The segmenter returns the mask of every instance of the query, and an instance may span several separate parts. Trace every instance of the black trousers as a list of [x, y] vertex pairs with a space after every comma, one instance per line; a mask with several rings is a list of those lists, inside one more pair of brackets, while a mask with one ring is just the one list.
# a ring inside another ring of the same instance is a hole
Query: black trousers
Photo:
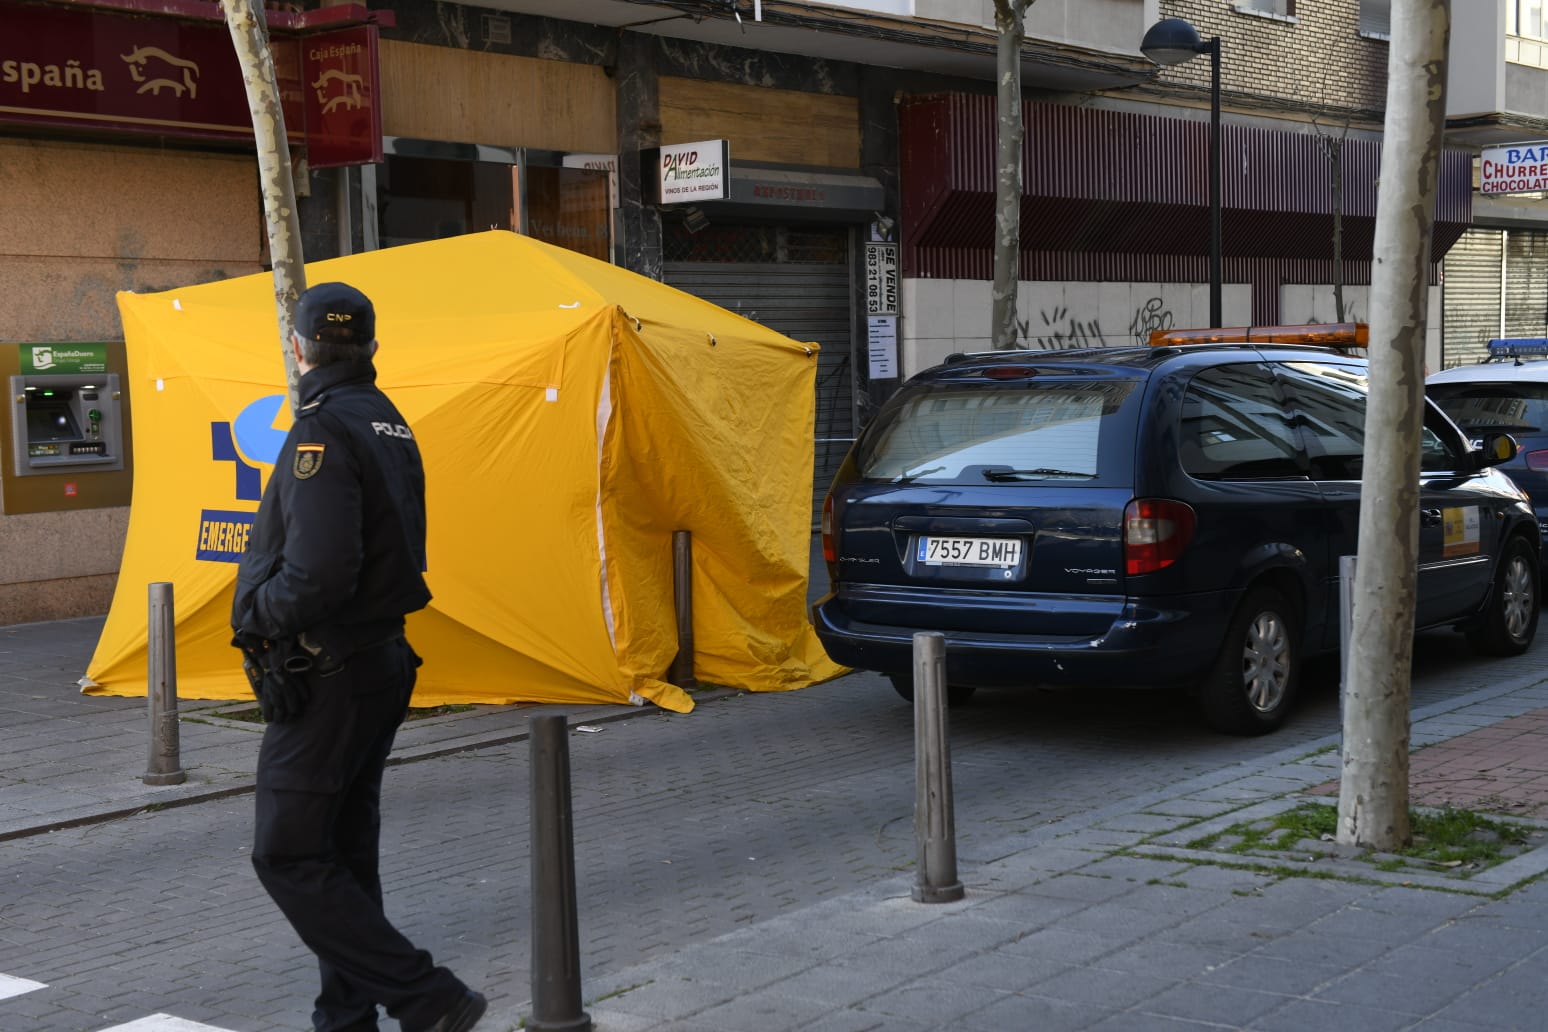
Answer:
[[310, 702], [299, 720], [266, 726], [258, 760], [253, 865], [263, 886], [319, 961], [321, 984], [312, 1019], [317, 1032], [376, 1032], [378, 1003], [409, 1032], [427, 1028], [455, 1004], [465, 990], [463, 983], [400, 933], [385, 916], [378, 872], [381, 780], [396, 732], [406, 714], [418, 660], [405, 641], [398, 639], [351, 656], [344, 669], [328, 677], [312, 677]]

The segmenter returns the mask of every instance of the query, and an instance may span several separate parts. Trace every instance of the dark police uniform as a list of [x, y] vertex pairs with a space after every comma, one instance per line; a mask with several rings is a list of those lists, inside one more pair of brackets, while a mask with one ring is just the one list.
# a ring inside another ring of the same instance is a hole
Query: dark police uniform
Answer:
[[259, 755], [253, 866], [265, 888], [319, 961], [322, 984], [312, 1019], [317, 1032], [375, 1032], [379, 1003], [408, 1031], [469, 1025], [448, 1023], [446, 1017], [477, 995], [394, 928], [384, 914], [378, 869], [379, 803], [383, 770], [398, 727], [407, 711], [419, 660], [403, 637], [404, 615], [426, 606], [424, 473], [414, 436], [391, 401], [375, 385], [375, 370], [363, 346], [361, 360], [331, 363], [309, 370], [300, 380], [301, 407], [267, 484], [239, 570], [231, 624], [240, 637], [302, 656], [306, 668], [291, 675], [292, 705], [266, 727]]

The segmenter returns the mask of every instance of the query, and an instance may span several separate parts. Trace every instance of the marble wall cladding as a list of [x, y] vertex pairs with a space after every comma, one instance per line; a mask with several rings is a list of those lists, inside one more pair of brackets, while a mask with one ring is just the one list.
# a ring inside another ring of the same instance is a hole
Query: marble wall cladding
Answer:
[[614, 55], [613, 76], [616, 87], [615, 111], [618, 127], [620, 216], [618, 230], [624, 265], [631, 270], [658, 280], [662, 277], [661, 221], [659, 209], [645, 203], [643, 194], [646, 172], [640, 159], [640, 150], [660, 145], [661, 132], [655, 38], [632, 33], [620, 35]]
[[660, 37], [659, 74], [704, 79], [749, 85], [839, 95], [852, 96], [858, 93], [863, 66], [811, 57], [704, 44], [693, 41]]
[[397, 27], [382, 32], [384, 38], [434, 45], [606, 66], [610, 63], [620, 34], [617, 30], [586, 24], [429, 0], [403, 0], [392, 5]]

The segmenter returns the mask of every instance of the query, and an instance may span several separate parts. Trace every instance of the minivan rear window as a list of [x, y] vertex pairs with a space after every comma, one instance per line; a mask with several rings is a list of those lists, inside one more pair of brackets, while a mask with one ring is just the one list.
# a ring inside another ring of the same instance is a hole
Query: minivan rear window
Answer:
[[856, 457], [860, 475], [866, 479], [899, 482], [994, 483], [1079, 483], [1103, 480], [1106, 473], [1128, 473], [1102, 466], [1103, 442], [1132, 429], [1132, 417], [1118, 416], [1138, 384], [1129, 380], [1046, 381], [1005, 386], [951, 383], [921, 385], [892, 400], [865, 435]]

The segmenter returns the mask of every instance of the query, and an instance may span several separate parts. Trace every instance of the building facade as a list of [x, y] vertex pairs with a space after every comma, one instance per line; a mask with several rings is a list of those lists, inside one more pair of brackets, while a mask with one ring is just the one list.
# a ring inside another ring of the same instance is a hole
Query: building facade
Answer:
[[[386, 7], [269, 5], [268, 18], [289, 131], [306, 257], [310, 260], [494, 227], [523, 232], [665, 281], [822, 347], [814, 443], [816, 500], [857, 429], [904, 378], [954, 351], [988, 346], [993, 208], [995, 30], [988, 0], [664, 0], [488, 0], [480, 5], [403, 0]], [[1163, 17], [1183, 17], [1221, 44], [1225, 323], [1322, 322], [1365, 318], [1387, 54], [1386, 3], [1369, 0], [1040, 0], [1029, 9], [1021, 63], [1026, 104], [1018, 326], [1023, 347], [1129, 343], [1154, 328], [1207, 324], [1209, 60], [1158, 69], [1138, 49], [1147, 28]], [[113, 296], [262, 271], [270, 267], [253, 143], [213, 0], [0, 0], [0, 270], [15, 287], [0, 302], [0, 375], [37, 374], [32, 345], [122, 368], [122, 337]], [[119, 414], [125, 426], [121, 467], [19, 472], [15, 419], [0, 429], [0, 624], [105, 611], [114, 586], [136, 460], [126, 427], [135, 396], [150, 385], [122, 383]], [[1468, 165], [1477, 142], [1461, 134], [1446, 157], [1432, 255], [1438, 284], [1486, 278], [1490, 239], [1518, 277], [1536, 266], [1518, 200], [1477, 240]], [[1499, 128], [1499, 113], [1535, 103], [1519, 15], [1500, 0], [1497, 39], [1457, 1], [1458, 47], [1497, 47], [1499, 89], [1453, 128]], [[725, 159], [724, 195], [692, 203], [662, 198], [662, 148], [707, 144]], [[1432, 365], [1456, 351], [1438, 290], [1432, 304]], [[1478, 266], [1468, 277], [1443, 265], [1455, 251]]]

